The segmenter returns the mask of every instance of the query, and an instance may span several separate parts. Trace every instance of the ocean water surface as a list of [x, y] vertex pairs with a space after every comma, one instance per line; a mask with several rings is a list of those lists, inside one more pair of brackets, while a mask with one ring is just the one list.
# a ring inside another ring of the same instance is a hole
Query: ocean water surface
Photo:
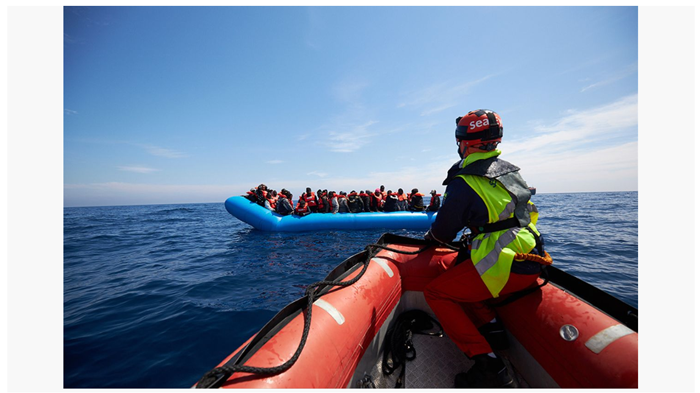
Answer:
[[[333, 267], [378, 239], [385, 231], [334, 231], [319, 233], [271, 233], [258, 231], [228, 214], [222, 203], [200, 204], [64, 208], [64, 388], [189, 388], [204, 374], [256, 332], [285, 305], [302, 296], [306, 285], [324, 278]], [[637, 192], [614, 193], [536, 194], [532, 199], [540, 213], [538, 226], [556, 266], [604, 290], [636, 307], [638, 300], [638, 225]], [[404, 236], [422, 237], [424, 231], [393, 231]]]

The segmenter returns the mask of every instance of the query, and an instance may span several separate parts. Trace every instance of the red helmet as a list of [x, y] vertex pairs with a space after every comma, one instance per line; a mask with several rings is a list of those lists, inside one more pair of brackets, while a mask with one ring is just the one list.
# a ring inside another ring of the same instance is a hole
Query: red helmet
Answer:
[[468, 146], [484, 145], [484, 150], [493, 150], [500, 141], [503, 135], [503, 127], [501, 119], [497, 113], [490, 110], [480, 109], [479, 110], [471, 111], [463, 117], [457, 117], [456, 122], [457, 126], [455, 132], [455, 137], [459, 140], [466, 140]]

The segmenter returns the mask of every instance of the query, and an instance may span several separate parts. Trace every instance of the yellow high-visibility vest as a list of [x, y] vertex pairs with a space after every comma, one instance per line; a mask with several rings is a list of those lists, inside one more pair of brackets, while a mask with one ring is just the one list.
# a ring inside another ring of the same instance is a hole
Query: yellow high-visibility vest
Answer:
[[[522, 253], [526, 254], [533, 250], [536, 245], [535, 237], [524, 227], [515, 227], [493, 232], [478, 234], [471, 242], [471, 260], [489, 290], [494, 298], [498, 297], [509, 278], [512, 264], [516, 253]], [[517, 203], [513, 193], [509, 192], [501, 181], [501, 176], [489, 178], [482, 175], [470, 174], [458, 174], [482, 199], [488, 210], [489, 224], [505, 220], [514, 217]], [[500, 155], [499, 149], [489, 152], [471, 154], [465, 158], [460, 166], [464, 168], [475, 162]], [[529, 223], [526, 225], [539, 235], [535, 225], [538, 218], [538, 213], [534, 204], [530, 201], [528, 196], [525, 208], [529, 215]], [[509, 181], [509, 187], [511, 191], [515, 190], [522, 200], [526, 192], [531, 195], [525, 184], [524, 190], [520, 190], [525, 183], [513, 182]], [[522, 180], [516, 170], [514, 174], [518, 179]]]

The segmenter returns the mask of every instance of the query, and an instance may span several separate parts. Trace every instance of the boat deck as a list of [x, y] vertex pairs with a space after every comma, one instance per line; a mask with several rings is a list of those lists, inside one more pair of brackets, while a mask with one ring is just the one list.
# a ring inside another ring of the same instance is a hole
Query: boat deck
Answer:
[[[413, 343], [416, 350], [416, 359], [406, 362], [406, 370], [404, 388], [415, 389], [434, 388], [453, 388], [455, 376], [459, 373], [467, 371], [475, 363], [462, 353], [448, 336], [439, 337], [417, 334], [413, 334]], [[382, 375], [382, 358], [378, 361], [369, 375], [367, 375], [365, 381], [371, 380], [371, 384], [366, 383], [366, 387], [385, 388], [394, 388], [401, 370], [397, 369], [392, 375], [386, 376]], [[510, 363], [508, 350], [497, 351], [516, 378], [518, 387], [530, 387]]]

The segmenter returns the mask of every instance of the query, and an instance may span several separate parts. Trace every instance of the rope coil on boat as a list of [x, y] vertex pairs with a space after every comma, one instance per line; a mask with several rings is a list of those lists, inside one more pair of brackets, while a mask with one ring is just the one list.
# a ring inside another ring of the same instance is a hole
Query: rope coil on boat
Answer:
[[539, 263], [545, 266], [552, 265], [553, 261], [551, 257], [546, 250], [544, 252], [544, 256], [529, 253], [529, 254], [520, 253], [516, 253], [514, 257], [515, 260], [526, 260]]
[[[401, 372], [395, 383], [395, 388], [402, 388], [406, 369], [406, 361], [411, 361], [415, 359], [417, 355], [413, 342], [413, 335], [418, 334], [441, 337], [443, 336], [443, 330], [441, 324], [434, 318], [425, 312], [420, 310], [410, 310], [400, 315], [397, 320], [387, 334], [387, 342], [384, 349], [382, 364], [382, 373], [385, 375], [390, 375], [401, 366]], [[438, 330], [433, 332], [426, 331], [436, 326]]]
[[241, 372], [264, 375], [274, 375], [285, 371], [291, 367], [298, 359], [306, 343], [311, 324], [312, 310], [314, 301], [318, 299], [317, 292], [318, 288], [324, 286], [334, 286], [347, 287], [357, 282], [365, 273], [373, 256], [372, 248], [382, 249], [401, 254], [412, 255], [418, 254], [432, 247], [432, 245], [428, 245], [416, 251], [406, 251], [394, 249], [378, 244], [371, 244], [364, 247], [367, 252], [367, 257], [363, 263], [363, 267], [359, 274], [353, 279], [346, 281], [321, 281], [308, 285], [305, 291], [305, 295], [307, 298], [307, 307], [304, 326], [299, 346], [291, 358], [283, 364], [273, 367], [254, 367], [242, 365], [224, 365], [213, 369], [206, 373], [198, 382], [195, 387], [198, 388], [217, 388], [222, 386], [230, 377], [234, 372]]

